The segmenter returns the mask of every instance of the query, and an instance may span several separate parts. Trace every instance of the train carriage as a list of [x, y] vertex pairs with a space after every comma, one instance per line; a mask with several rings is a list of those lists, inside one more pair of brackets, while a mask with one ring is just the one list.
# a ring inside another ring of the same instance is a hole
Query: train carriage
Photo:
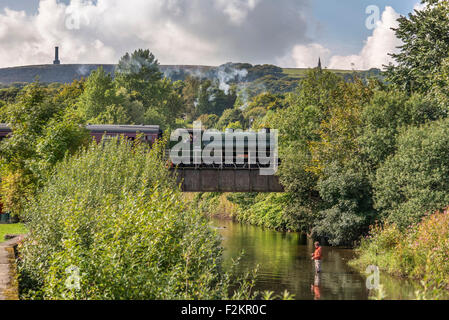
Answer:
[[153, 125], [91, 125], [87, 125], [86, 128], [90, 133], [90, 134], [98, 143], [104, 138], [108, 138], [117, 137], [122, 135], [126, 137], [130, 140], [135, 140], [137, 136], [142, 135], [145, 142], [147, 142], [151, 145], [155, 143], [159, 139], [162, 137], [163, 133], [159, 126]]

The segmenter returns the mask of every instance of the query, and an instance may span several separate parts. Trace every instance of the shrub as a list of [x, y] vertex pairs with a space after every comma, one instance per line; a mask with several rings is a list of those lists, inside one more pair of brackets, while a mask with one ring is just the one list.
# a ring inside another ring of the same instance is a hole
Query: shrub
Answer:
[[[164, 167], [162, 159], [162, 145], [155, 146], [149, 153], [145, 146], [138, 144], [132, 145], [122, 139], [98, 145], [94, 143], [85, 151], [56, 165], [54, 173], [25, 211], [30, 232], [20, 251], [21, 260], [19, 264], [22, 297], [36, 299], [217, 299], [227, 297], [229, 276], [222, 271], [220, 239], [201, 214], [188, 208], [182, 200], [182, 196], [169, 173]], [[75, 286], [79, 278], [79, 291]]]
[[374, 184], [375, 194], [375, 206], [379, 211], [383, 211], [390, 221], [396, 223], [399, 227], [403, 228], [420, 221], [424, 214], [444, 208], [449, 202], [449, 163], [447, 155], [449, 151], [449, 137], [447, 133], [449, 129], [449, 120], [445, 119], [418, 127], [412, 127], [400, 135], [398, 139], [398, 145], [396, 154], [388, 159], [379, 169], [377, 173], [377, 178]]
[[63, 101], [59, 100], [68, 89], [64, 89], [56, 95], [49, 89], [36, 82], [23, 88], [17, 98], [16, 103], [10, 104], [2, 111], [4, 120], [14, 131], [13, 135], [1, 141], [0, 145], [1, 173], [2, 178], [1, 195], [5, 205], [4, 209], [20, 217], [23, 206], [41, 185], [55, 163], [63, 159], [66, 153], [73, 154], [82, 146], [88, 143], [88, 132], [80, 126], [81, 122], [69, 109], [70, 99]]
[[334, 163], [324, 170], [324, 177], [319, 180], [318, 185], [321, 199], [326, 207], [319, 212], [319, 218], [314, 223], [312, 234], [316, 237], [326, 237], [331, 245], [351, 245], [367, 232], [369, 224], [373, 222], [373, 218], [376, 214], [372, 207], [371, 190], [366, 177], [360, 172], [351, 168], [342, 168]]
[[365, 106], [362, 113], [362, 125], [360, 129], [361, 134], [358, 138], [362, 158], [365, 166], [369, 166], [370, 170], [375, 171], [384, 160], [396, 151], [397, 136], [400, 132], [401, 128], [411, 125], [418, 125], [446, 117], [447, 113], [444, 107], [428, 97], [418, 94], [407, 96], [405, 93], [396, 91], [377, 91], [374, 95], [370, 103]]

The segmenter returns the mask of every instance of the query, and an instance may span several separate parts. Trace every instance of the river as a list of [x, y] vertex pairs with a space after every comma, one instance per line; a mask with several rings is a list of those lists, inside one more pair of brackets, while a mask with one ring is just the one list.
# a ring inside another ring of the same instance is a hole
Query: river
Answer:
[[[254, 268], [259, 264], [259, 270], [255, 290], [262, 291], [269, 290], [279, 294], [286, 290], [300, 300], [311, 300], [315, 299], [328, 300], [366, 300], [376, 292], [367, 289], [366, 282], [367, 278], [347, 264], [354, 256], [354, 251], [350, 249], [323, 247], [323, 259], [322, 272], [319, 276], [315, 275], [313, 264], [310, 257], [313, 252], [313, 242], [297, 233], [283, 233], [225, 220], [214, 220], [210, 223], [221, 233], [224, 252], [225, 265], [230, 265], [232, 258], [237, 258], [244, 249], [244, 253], [238, 268], [240, 273]], [[381, 273], [379, 279], [385, 295], [385, 299], [413, 299], [418, 286], [417, 282], [397, 278]]]

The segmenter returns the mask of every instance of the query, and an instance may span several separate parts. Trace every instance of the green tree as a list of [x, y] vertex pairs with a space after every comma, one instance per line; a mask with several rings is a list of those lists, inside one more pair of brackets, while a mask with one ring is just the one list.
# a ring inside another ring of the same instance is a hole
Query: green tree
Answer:
[[85, 85], [85, 80], [84, 78], [80, 80], [75, 80], [71, 83], [62, 85], [55, 93], [53, 97], [54, 103], [63, 105], [65, 109], [75, 109], [80, 97], [84, 93]]
[[290, 195], [290, 200], [285, 207], [285, 211], [290, 220], [292, 225], [296, 225], [298, 230], [310, 234], [319, 211], [324, 208], [318, 186], [319, 177], [308, 169], [312, 162], [312, 154], [309, 147], [311, 141], [319, 141], [320, 137], [319, 131], [321, 123], [326, 119], [330, 108], [336, 103], [333, 97], [337, 95], [338, 86], [342, 79], [326, 71], [320, 72], [316, 70], [310, 70], [301, 85], [296, 92], [286, 96], [285, 103], [286, 107], [275, 112], [269, 111], [266, 117], [265, 126], [279, 130], [280, 154], [282, 164], [279, 169], [280, 181]]
[[[184, 110], [183, 101], [181, 96], [174, 90], [174, 86], [169, 79], [164, 79], [159, 82], [158, 94], [154, 98], [153, 104], [149, 105], [144, 104], [145, 112], [144, 118], [146, 124], [161, 124], [162, 128], [165, 129], [175, 126], [177, 118], [181, 117]], [[160, 115], [162, 123], [155, 122], [151, 122], [157, 112]]]
[[88, 134], [82, 126], [79, 118], [75, 116], [73, 110], [67, 109], [65, 104], [60, 104], [45, 87], [36, 82], [25, 87], [18, 96], [16, 103], [7, 106], [4, 115], [14, 134], [0, 143], [0, 153], [2, 168], [2, 199], [7, 210], [17, 215], [21, 213], [24, 204], [32, 198], [36, 190], [45, 180], [49, 171], [55, 163], [63, 158], [66, 153], [73, 153], [87, 141]]
[[14, 103], [16, 98], [19, 93], [21, 89], [22, 88], [16, 87], [10, 87], [8, 88], [1, 88], [0, 91], [0, 101], [1, 101], [5, 104], [10, 103]]
[[402, 129], [410, 125], [417, 125], [447, 117], [447, 113], [440, 103], [433, 98], [419, 94], [414, 94], [409, 97], [406, 93], [394, 90], [380, 90], [376, 91], [371, 101], [363, 108], [362, 115], [362, 122], [358, 139], [358, 144], [360, 148], [360, 161], [370, 175], [374, 174], [379, 166], [391, 155], [395, 153], [397, 136]]
[[141, 102], [137, 101], [133, 101], [131, 97], [125, 89], [116, 87], [111, 75], [106, 73], [101, 66], [90, 75], [85, 84], [85, 89], [79, 98], [78, 107], [80, 116], [87, 122], [99, 124], [143, 124], [144, 120], [144, 109]]
[[199, 116], [203, 114], [215, 114], [221, 116], [225, 110], [233, 108], [237, 98], [236, 93], [234, 89], [230, 90], [228, 94], [227, 94], [211, 81], [209, 80], [204, 80], [199, 89], [198, 98], [196, 102], [196, 115]]
[[199, 90], [201, 85], [201, 80], [195, 77], [189, 76], [184, 80], [184, 86], [182, 90], [182, 97], [184, 101], [186, 116], [187, 120], [191, 121], [198, 116], [197, 110], [196, 110], [198, 102], [197, 102]]
[[333, 245], [350, 244], [361, 236], [376, 213], [373, 207], [371, 188], [366, 174], [360, 169], [360, 165], [357, 161], [360, 150], [357, 139], [362, 125], [362, 110], [371, 99], [377, 83], [366, 84], [359, 80], [349, 83], [327, 71], [316, 70], [310, 70], [296, 93], [287, 95], [285, 103], [287, 108], [267, 113], [269, 126], [280, 130], [282, 164], [279, 171], [281, 183], [292, 196], [286, 208], [286, 212], [301, 230], [317, 237], [326, 237]]
[[321, 123], [318, 132], [320, 136], [318, 140], [309, 142], [309, 147], [312, 157], [312, 163], [307, 169], [321, 176], [324, 169], [328, 167], [331, 163], [336, 162], [343, 166], [359, 152], [359, 147], [357, 143], [357, 138], [361, 124], [361, 113], [364, 105], [368, 103], [373, 95], [374, 83], [366, 85], [358, 79], [353, 83], [340, 82], [337, 89], [333, 92], [335, 100], [340, 103], [334, 104], [325, 111], [325, 117]]
[[131, 54], [127, 53], [120, 59], [116, 71], [116, 77], [118, 83], [134, 93], [137, 97], [141, 96], [141, 100], [145, 100], [145, 96], [150, 88], [148, 85], [155, 84], [162, 79], [162, 74], [159, 69], [159, 63], [153, 54], [148, 50], [138, 49]]
[[427, 92], [431, 86], [435, 75], [440, 73], [442, 61], [449, 56], [449, 3], [445, 0], [423, 0], [422, 3], [428, 5], [423, 10], [413, 12], [407, 17], [403, 17], [399, 18], [399, 27], [395, 29], [396, 35], [404, 44], [400, 47], [400, 52], [391, 55], [397, 63], [395, 65], [391, 64], [387, 70], [387, 79], [408, 92]]
[[89, 120], [95, 118], [100, 114], [106, 110], [106, 106], [114, 105], [116, 101], [116, 93], [113, 82], [112, 76], [104, 71], [105, 70], [101, 67], [94, 71], [93, 71], [87, 80], [85, 86], [85, 90], [79, 98], [79, 108], [80, 114], [84, 119]]
[[368, 180], [362, 171], [346, 166], [342, 166], [337, 161], [326, 167], [323, 178], [318, 181], [318, 187], [320, 196], [323, 202], [324, 209], [319, 212], [318, 217], [313, 221], [312, 235], [316, 237], [326, 237], [332, 245], [352, 245], [354, 241], [358, 240], [360, 236], [368, 231], [368, 226], [373, 223], [377, 214], [373, 207], [372, 190]]
[[377, 209], [389, 220], [397, 224], [402, 228], [406, 228], [411, 224], [418, 222], [426, 214], [446, 207], [449, 202], [449, 164], [446, 155], [449, 151], [449, 139], [447, 134], [449, 127], [449, 121], [446, 119], [434, 122], [418, 127], [411, 127], [402, 133], [398, 138], [396, 153], [387, 159], [383, 165], [379, 168], [374, 186], [375, 204]]
[[279, 109], [283, 107], [283, 104], [284, 96], [277, 94], [273, 94], [266, 92], [264, 92], [254, 97], [248, 104], [247, 108], [245, 108], [245, 112], [247, 112], [255, 108], [259, 108], [261, 107], [267, 110], [275, 110]]
[[216, 127], [218, 120], [219, 122], [219, 118], [217, 115], [213, 114], [209, 115], [210, 114], [203, 114], [196, 120], [201, 122], [204, 128], [209, 129], [217, 128]]
[[159, 64], [152, 53], [148, 50], [140, 49], [131, 54], [126, 53], [120, 60], [115, 75], [115, 86], [118, 88], [124, 88], [132, 102], [136, 102], [141, 104], [144, 111], [143, 122], [146, 124], [161, 125], [164, 129], [175, 125], [177, 118], [181, 116], [185, 109], [177, 85], [172, 83], [171, 80], [162, 78], [162, 74], [159, 69]]
[[436, 75], [434, 83], [432, 88], [428, 95], [436, 101], [442, 110], [443, 110], [447, 113], [449, 109], [449, 58], [446, 58], [442, 64], [440, 74]]

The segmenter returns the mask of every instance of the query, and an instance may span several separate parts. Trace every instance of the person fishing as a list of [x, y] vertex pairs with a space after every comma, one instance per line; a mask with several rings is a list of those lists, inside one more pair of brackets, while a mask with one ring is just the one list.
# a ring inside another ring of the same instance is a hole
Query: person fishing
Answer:
[[314, 260], [315, 266], [315, 272], [317, 273], [321, 273], [322, 252], [322, 249], [319, 242], [314, 242], [315, 250], [313, 254], [312, 255], [312, 260]]

